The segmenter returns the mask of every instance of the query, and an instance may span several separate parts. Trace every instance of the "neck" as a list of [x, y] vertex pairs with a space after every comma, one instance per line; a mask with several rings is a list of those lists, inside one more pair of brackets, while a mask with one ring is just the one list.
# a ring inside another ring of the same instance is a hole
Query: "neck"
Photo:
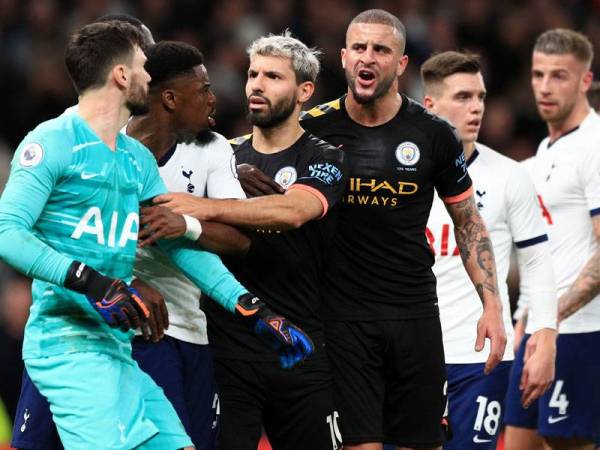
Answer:
[[300, 137], [304, 132], [299, 122], [299, 113], [295, 112], [283, 122], [276, 126], [269, 128], [263, 128], [256, 126], [253, 127], [252, 145], [254, 149], [261, 153], [270, 154], [276, 153], [292, 146]]
[[372, 127], [384, 124], [391, 120], [398, 112], [402, 104], [402, 98], [397, 92], [397, 86], [394, 82], [394, 89], [390, 89], [385, 95], [369, 103], [362, 103], [357, 102], [351, 90], [348, 90], [348, 94], [345, 101], [345, 107], [348, 114], [352, 120], [364, 126]]
[[169, 123], [161, 118], [159, 114], [152, 113], [158, 109], [151, 107], [151, 112], [141, 116], [134, 116], [127, 125], [127, 134], [132, 137], [138, 140], [148, 148], [153, 154], [158, 162], [172, 147], [176, 142], [177, 135], [171, 128]]
[[550, 142], [554, 142], [563, 135], [573, 129], [580, 125], [590, 112], [590, 106], [586, 99], [582, 101], [577, 102], [570, 114], [565, 119], [554, 122], [547, 122], [548, 129], [550, 140]]
[[114, 151], [116, 147], [116, 139], [120, 130], [127, 122], [130, 116], [130, 112], [124, 104], [122, 94], [119, 90], [106, 87], [101, 88], [88, 91], [79, 97], [78, 112], [91, 128], [110, 149]]
[[471, 157], [475, 150], [475, 142], [467, 142], [463, 143], [463, 149], [465, 157], [467, 160]]

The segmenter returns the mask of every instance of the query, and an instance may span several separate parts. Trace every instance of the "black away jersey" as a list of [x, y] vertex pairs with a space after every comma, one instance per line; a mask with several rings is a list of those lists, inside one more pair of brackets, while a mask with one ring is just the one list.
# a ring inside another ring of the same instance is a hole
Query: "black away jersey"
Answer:
[[328, 320], [361, 320], [404, 319], [438, 314], [435, 278], [431, 270], [434, 260], [426, 240], [425, 229], [432, 203], [435, 188], [446, 202], [459, 201], [471, 195], [471, 184], [461, 143], [451, 126], [445, 121], [427, 112], [421, 105], [403, 95], [401, 108], [395, 117], [386, 123], [375, 127], [362, 126], [351, 119], [344, 108], [344, 97], [314, 108], [303, 115], [302, 127], [345, 152], [348, 168], [348, 177], [334, 240], [323, 279], [324, 314]]
[[[246, 230], [252, 242], [248, 255], [242, 258], [223, 258], [224, 263], [242, 284], [254, 294], [265, 300], [274, 311], [283, 315], [298, 325], [312, 337], [317, 347], [322, 341], [322, 328], [319, 287], [327, 249], [331, 244], [335, 226], [335, 219], [346, 180], [343, 153], [325, 142], [308, 133], [304, 133], [291, 147], [274, 154], [259, 153], [252, 146], [251, 138], [244, 141], [235, 149], [236, 164], [248, 163], [256, 166], [288, 190], [301, 189], [311, 192], [322, 202], [324, 211], [323, 217], [309, 222], [297, 229], [284, 231], [258, 229]], [[264, 360], [278, 359], [244, 322], [228, 313], [214, 302], [202, 302], [208, 321], [209, 341], [217, 356], [239, 359]]]

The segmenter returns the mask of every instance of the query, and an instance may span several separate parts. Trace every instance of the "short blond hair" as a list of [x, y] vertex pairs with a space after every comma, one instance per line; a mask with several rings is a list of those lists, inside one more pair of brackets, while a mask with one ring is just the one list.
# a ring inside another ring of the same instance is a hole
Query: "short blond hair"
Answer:
[[310, 48], [298, 39], [294, 38], [289, 30], [285, 30], [281, 35], [270, 34], [257, 39], [248, 47], [247, 52], [250, 58], [256, 55], [265, 56], [271, 56], [285, 58], [290, 60], [298, 83], [308, 81], [315, 82], [320, 70], [320, 63], [318, 58], [322, 52], [314, 48]]

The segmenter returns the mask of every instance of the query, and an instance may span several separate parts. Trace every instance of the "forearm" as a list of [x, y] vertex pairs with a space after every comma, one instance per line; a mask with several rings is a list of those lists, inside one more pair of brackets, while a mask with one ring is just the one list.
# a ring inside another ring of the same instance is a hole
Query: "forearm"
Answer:
[[211, 200], [208, 208], [202, 207], [192, 212], [193, 216], [210, 221], [245, 227], [254, 227], [277, 230], [283, 230], [297, 228], [303, 224], [301, 205], [285, 195], [272, 195], [241, 200], [234, 199], [222, 200]]
[[29, 277], [59, 285], [63, 285], [69, 267], [74, 260], [61, 254], [40, 240], [29, 230], [20, 226], [8, 223], [3, 217], [0, 221], [0, 258], [15, 269]]
[[563, 294], [559, 300], [558, 315], [558, 321], [560, 322], [567, 318], [582, 308], [600, 293], [600, 247], [588, 261], [571, 287]]
[[[485, 306], [494, 305], [501, 307], [499, 302], [496, 269], [494, 263], [484, 269], [478, 262], [484, 255], [489, 258], [493, 258], [493, 248], [486, 229], [482, 224], [475, 224], [471, 227], [455, 227], [455, 233], [456, 239], [460, 252], [464, 267], [476, 290], [482, 302]], [[474, 233], [474, 229], [479, 230]]]
[[485, 307], [494, 306], [502, 309], [498, 293], [496, 267], [492, 244], [486, 227], [471, 196], [469, 198], [454, 204], [446, 205], [453, 220], [456, 240], [464, 266], [481, 300]]
[[204, 293], [232, 313], [240, 296], [248, 292], [227, 269], [217, 255], [197, 248], [196, 244], [183, 238], [170, 240], [166, 239], [159, 241], [159, 245], [169, 256], [178, 268]]
[[220, 223], [208, 222], [202, 222], [202, 233], [197, 242], [203, 248], [219, 255], [243, 255], [247, 252], [251, 244], [250, 239], [243, 233], [234, 227]]
[[520, 289], [522, 297], [528, 299], [530, 331], [535, 332], [541, 329], [556, 329], [557, 323], [557, 298], [554, 273], [548, 242], [542, 242], [538, 244], [523, 248], [517, 249], [517, 256], [519, 263], [520, 279]]

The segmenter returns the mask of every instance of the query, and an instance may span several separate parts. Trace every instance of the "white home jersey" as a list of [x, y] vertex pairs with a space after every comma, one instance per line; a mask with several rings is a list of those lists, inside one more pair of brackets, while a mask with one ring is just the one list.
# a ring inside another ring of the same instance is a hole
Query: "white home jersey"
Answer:
[[[490, 234], [495, 256], [500, 296], [502, 301], [504, 322], [508, 340], [503, 360], [513, 360], [513, 332], [506, 279], [508, 274], [512, 244], [521, 249], [548, 240], [543, 222], [540, 218], [533, 185], [526, 172], [518, 163], [478, 143], [475, 150], [468, 161], [469, 173], [472, 179], [476, 204]], [[463, 265], [455, 239], [453, 223], [442, 201], [435, 197], [426, 231], [428, 240], [435, 257], [434, 272], [437, 279], [437, 290], [443, 334], [446, 362], [450, 364], [476, 363], [485, 362], [489, 354], [489, 340], [482, 352], [474, 352], [477, 322], [483, 311], [482, 303]]]
[[[542, 214], [547, 223], [558, 296], [564, 294], [573, 283], [591, 256], [597, 249], [597, 242], [594, 232], [591, 217], [600, 214], [600, 117], [592, 110], [579, 127], [565, 134], [550, 145], [549, 138], [545, 138], [539, 145], [536, 156], [522, 162], [533, 178], [538, 195]], [[600, 330], [600, 295], [559, 325], [559, 333], [586, 333]]]
[[[215, 133], [215, 140], [205, 145], [189, 144], [177, 144], [159, 162], [159, 172], [169, 192], [186, 192], [200, 197], [207, 196], [213, 198], [244, 198], [245, 195], [235, 174], [235, 166], [232, 148], [224, 137]], [[199, 306], [200, 290], [178, 269], [173, 265], [167, 255], [153, 246], [139, 249], [134, 270], [134, 275], [154, 287], [162, 293], [167, 303], [170, 324], [166, 334], [180, 340], [196, 344], [207, 344], [206, 319]]]

